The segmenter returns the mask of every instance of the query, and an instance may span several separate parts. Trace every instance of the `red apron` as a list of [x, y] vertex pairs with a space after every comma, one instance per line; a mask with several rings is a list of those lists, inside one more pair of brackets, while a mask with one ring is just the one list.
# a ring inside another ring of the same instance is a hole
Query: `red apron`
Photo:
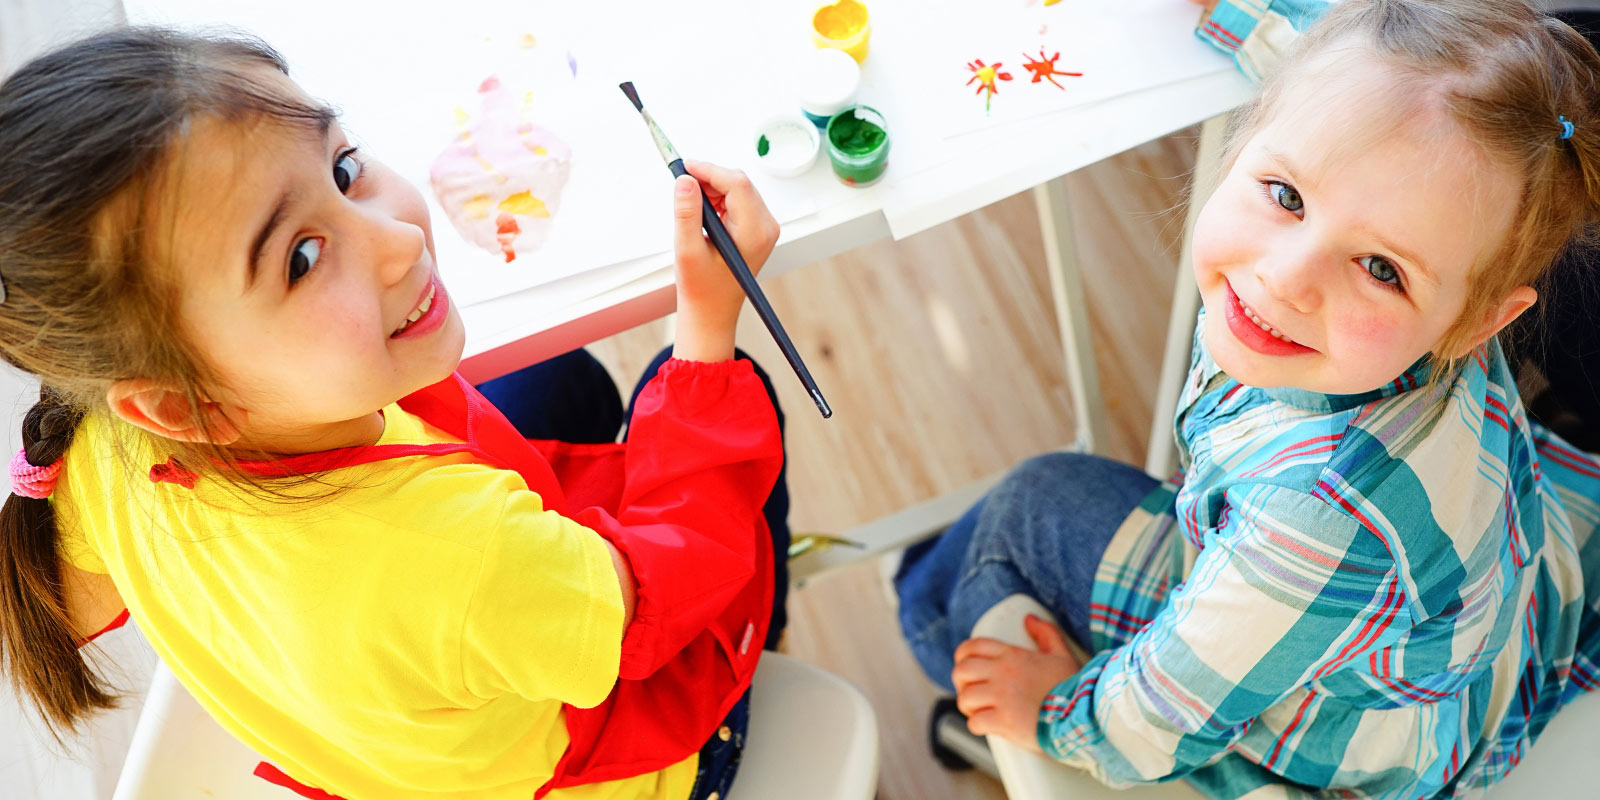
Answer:
[[[622, 779], [665, 769], [699, 751], [748, 688], [767, 633], [773, 589], [771, 540], [759, 508], [776, 478], [782, 455], [774, 415], [769, 434], [753, 424], [730, 433], [729, 452], [750, 455], [731, 460], [739, 480], [722, 479], [693, 487], [697, 504], [708, 502], [720, 512], [758, 496], [746, 531], [696, 540], [699, 533], [652, 521], [649, 503], [672, 505], [677, 493], [641, 499], [628, 497], [628, 479], [641, 483], [641, 470], [671, 471], [670, 464], [652, 465], [650, 455], [631, 457], [625, 444], [583, 445], [523, 439], [505, 417], [457, 374], [399, 401], [402, 408], [463, 442], [459, 444], [383, 445], [342, 449], [240, 467], [257, 475], [305, 474], [396, 458], [468, 453], [481, 463], [518, 472], [548, 508], [593, 529], [626, 555], [640, 588], [635, 617], [624, 636], [619, 680], [610, 695], [595, 708], [563, 708], [570, 743], [552, 778], [536, 792], [536, 799], [558, 788]], [[326, 800], [336, 796], [302, 785], [264, 761], [255, 774], [306, 796]], [[193, 475], [172, 462], [152, 468], [151, 479], [193, 486]], [[671, 414], [670, 404], [643, 396], [636, 404], [633, 440], [641, 436], [641, 413]], [[716, 498], [741, 482], [746, 499]], [[683, 616], [700, 620], [692, 630], [677, 624]], [[661, 423], [667, 441], [674, 439], [671, 420]], [[670, 506], [661, 511], [663, 518], [682, 518]], [[771, 408], [763, 390], [758, 402]], [[686, 429], [704, 435], [705, 427]]]

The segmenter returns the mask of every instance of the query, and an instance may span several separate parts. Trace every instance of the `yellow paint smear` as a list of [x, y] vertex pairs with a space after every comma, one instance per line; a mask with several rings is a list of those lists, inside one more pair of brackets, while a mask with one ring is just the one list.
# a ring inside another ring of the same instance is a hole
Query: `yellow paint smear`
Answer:
[[457, 126], [464, 126], [470, 118], [470, 114], [462, 108], [458, 106], [453, 109], [454, 121]]
[[498, 204], [497, 209], [524, 216], [541, 217], [547, 218], [551, 216], [543, 201], [531, 195], [530, 191], [526, 190], [509, 196]]
[[462, 212], [468, 219], [484, 219], [488, 218], [492, 200], [488, 195], [480, 194], [472, 198], [462, 205]]
[[532, 34], [523, 34], [519, 39], [519, 46], [524, 49], [534, 49], [537, 45], [537, 38]]
[[548, 150], [542, 146], [537, 144], [529, 143], [525, 141], [524, 144], [530, 151], [539, 156], [544, 156], [548, 155]]

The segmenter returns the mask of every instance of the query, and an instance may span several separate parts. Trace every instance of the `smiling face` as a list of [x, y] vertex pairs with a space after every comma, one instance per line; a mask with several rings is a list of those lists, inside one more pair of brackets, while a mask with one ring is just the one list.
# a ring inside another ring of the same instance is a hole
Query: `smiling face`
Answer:
[[[331, 118], [324, 127], [256, 117], [235, 121], [200, 116], [174, 149], [165, 202], [155, 208], [157, 263], [169, 264], [179, 290], [179, 317], [185, 334], [219, 377], [216, 401], [242, 410], [240, 446], [271, 452], [303, 452], [369, 442], [382, 430], [381, 407], [449, 375], [459, 361], [465, 340], [461, 319], [437, 278], [428, 212], [419, 192], [394, 172], [355, 150]], [[255, 72], [263, 83], [313, 106], [286, 77], [264, 68]]]
[[[1449, 116], [1436, 89], [1408, 80], [1364, 51], [1350, 49], [1313, 64], [1287, 88], [1273, 113], [1251, 134], [1197, 221], [1193, 242], [1195, 274], [1206, 309], [1204, 340], [1215, 362], [1234, 379], [1259, 388], [1290, 387], [1332, 394], [1356, 394], [1384, 386], [1433, 349], [1463, 314], [1474, 268], [1496, 251], [1511, 226], [1519, 190], [1514, 173], [1491, 162]], [[1480, 343], [1527, 305], [1520, 300], [1498, 307], [1473, 338]]]

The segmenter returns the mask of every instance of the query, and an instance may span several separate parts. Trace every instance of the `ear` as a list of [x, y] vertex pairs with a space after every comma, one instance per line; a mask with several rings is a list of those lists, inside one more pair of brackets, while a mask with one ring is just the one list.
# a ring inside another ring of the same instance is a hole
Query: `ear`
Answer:
[[240, 427], [248, 417], [244, 408], [203, 400], [201, 413], [205, 421], [205, 428], [197, 428], [188, 398], [182, 390], [169, 384], [149, 379], [123, 379], [115, 382], [107, 391], [107, 401], [113, 413], [126, 422], [164, 438], [190, 442], [208, 442], [218, 445], [226, 445], [240, 439]]
[[1529, 286], [1521, 286], [1514, 289], [1497, 305], [1491, 308], [1485, 315], [1479, 326], [1473, 333], [1469, 341], [1455, 357], [1460, 359], [1470, 353], [1485, 341], [1499, 332], [1529, 308], [1533, 306], [1537, 299], [1537, 291]]

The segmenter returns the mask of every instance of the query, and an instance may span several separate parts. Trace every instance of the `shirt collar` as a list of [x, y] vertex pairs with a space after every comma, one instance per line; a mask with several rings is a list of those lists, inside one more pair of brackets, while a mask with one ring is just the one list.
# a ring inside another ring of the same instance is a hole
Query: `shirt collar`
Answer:
[[1295, 407], [1313, 411], [1328, 412], [1340, 412], [1398, 395], [1425, 385], [1432, 374], [1433, 361], [1430, 356], [1424, 355], [1397, 378], [1374, 390], [1356, 394], [1337, 395], [1292, 388], [1272, 388], [1263, 390], [1269, 397]]

